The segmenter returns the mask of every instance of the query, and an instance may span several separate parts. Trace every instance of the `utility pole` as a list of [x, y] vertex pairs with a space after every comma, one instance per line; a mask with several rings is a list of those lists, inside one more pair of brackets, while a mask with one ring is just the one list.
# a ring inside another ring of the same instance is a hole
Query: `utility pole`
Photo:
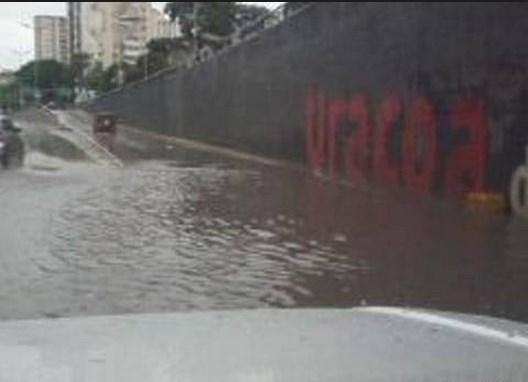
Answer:
[[[83, 69], [84, 69], [83, 65], [82, 26], [82, 22], [83, 2], [67, 2], [67, 7], [69, 30], [69, 38], [70, 42], [69, 49], [69, 55], [70, 57], [69, 62], [71, 67], [77, 63]], [[84, 90], [85, 78], [85, 71], [80, 69], [79, 78], [75, 75], [73, 76], [71, 86], [72, 97], [74, 101], [76, 100], [77, 86]], [[78, 55], [80, 62], [76, 63], [75, 59]]]
[[[68, 10], [69, 35], [70, 42], [69, 47], [70, 60], [69, 61], [71, 66], [73, 66], [76, 49], [76, 25], [77, 27], [75, 20], [77, 15], [76, 10], [77, 2], [67, 2]], [[71, 89], [72, 99], [75, 103], [76, 95], [76, 79], [74, 74], [72, 80], [71, 85]]]

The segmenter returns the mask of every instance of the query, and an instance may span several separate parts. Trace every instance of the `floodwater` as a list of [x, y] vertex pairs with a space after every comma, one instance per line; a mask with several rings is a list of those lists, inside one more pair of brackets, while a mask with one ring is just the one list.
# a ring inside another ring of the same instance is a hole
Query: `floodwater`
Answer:
[[133, 132], [122, 133], [116, 150], [124, 162], [123, 168], [94, 164], [49, 132], [55, 129], [50, 122], [25, 116], [26, 136], [33, 143], [25, 169], [0, 173], [0, 251], [0, 319], [9, 320], [31, 318], [273, 307], [351, 307], [361, 305], [405, 306], [476, 313], [528, 321], [528, 223], [514, 219], [467, 211], [464, 206], [393, 191], [356, 189], [343, 185], [330, 184], [295, 168], [268, 166], [186, 149]]

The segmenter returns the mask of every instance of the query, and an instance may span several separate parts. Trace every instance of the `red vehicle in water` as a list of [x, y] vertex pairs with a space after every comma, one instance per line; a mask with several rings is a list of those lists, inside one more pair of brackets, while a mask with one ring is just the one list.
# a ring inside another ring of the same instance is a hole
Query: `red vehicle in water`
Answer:
[[108, 113], [101, 113], [94, 116], [93, 129], [93, 134], [94, 138], [98, 143], [109, 151], [113, 151], [114, 142], [117, 131], [117, 118], [114, 114]]

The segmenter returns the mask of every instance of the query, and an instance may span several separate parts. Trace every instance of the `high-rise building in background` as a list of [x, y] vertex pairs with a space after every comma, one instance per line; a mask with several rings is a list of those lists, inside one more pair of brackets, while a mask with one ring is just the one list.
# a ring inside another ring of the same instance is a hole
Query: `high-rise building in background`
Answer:
[[35, 16], [34, 23], [35, 60], [55, 60], [62, 63], [68, 63], [70, 55], [69, 49], [69, 42], [70, 40], [68, 18], [61, 16]]
[[69, 2], [68, 7], [68, 13], [73, 34], [71, 38], [74, 42], [72, 54], [85, 53], [89, 55], [93, 62], [101, 62], [104, 67], [122, 63], [135, 64], [138, 58], [146, 52], [146, 45], [150, 39], [165, 37], [172, 37], [168, 21], [162, 13], [152, 8], [151, 2]]

